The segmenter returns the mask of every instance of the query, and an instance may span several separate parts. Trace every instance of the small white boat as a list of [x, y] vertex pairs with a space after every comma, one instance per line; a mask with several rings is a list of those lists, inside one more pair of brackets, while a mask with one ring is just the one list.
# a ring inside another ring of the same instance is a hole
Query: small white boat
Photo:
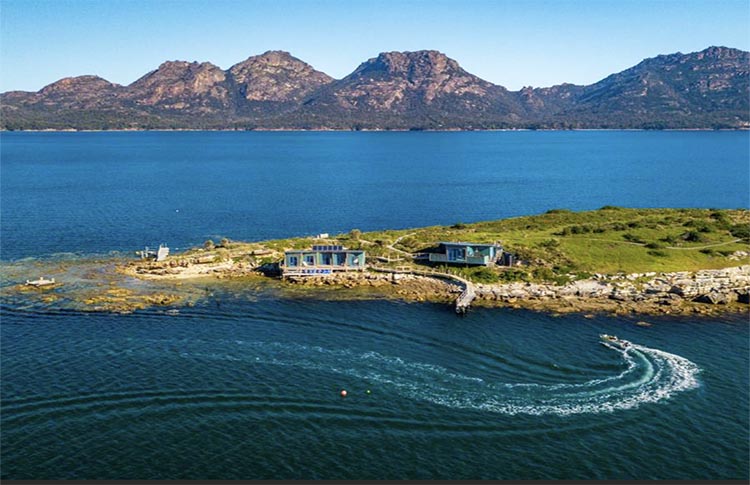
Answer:
[[601, 334], [600, 337], [604, 345], [612, 344], [621, 348], [624, 349], [631, 347], [631, 343], [629, 341], [621, 339], [615, 336], [606, 334]]
[[54, 278], [48, 279], [43, 278], [45, 277], [40, 277], [39, 279], [35, 280], [26, 280], [26, 285], [28, 285], [38, 287], [53, 285], [55, 284], [55, 280]]

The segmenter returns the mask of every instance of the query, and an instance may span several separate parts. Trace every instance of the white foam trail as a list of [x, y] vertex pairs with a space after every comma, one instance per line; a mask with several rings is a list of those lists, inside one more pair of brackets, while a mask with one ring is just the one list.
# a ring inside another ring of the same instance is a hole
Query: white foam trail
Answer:
[[227, 341], [240, 347], [240, 352], [225, 352], [195, 353], [183, 348], [179, 354], [183, 357], [241, 361], [309, 369], [317, 371], [337, 373], [389, 387], [400, 395], [453, 408], [485, 411], [513, 415], [517, 414], [540, 415], [569, 415], [585, 413], [602, 413], [635, 408], [644, 404], [665, 401], [677, 393], [699, 386], [697, 376], [700, 370], [694, 363], [680, 356], [656, 349], [634, 344], [624, 348], [607, 344], [607, 348], [619, 353], [625, 365], [625, 369], [615, 375], [575, 384], [563, 383], [558, 384], [516, 383], [497, 382], [454, 372], [437, 365], [407, 361], [401, 358], [373, 352], [358, 354], [348, 350], [334, 350], [321, 347], [282, 343]]

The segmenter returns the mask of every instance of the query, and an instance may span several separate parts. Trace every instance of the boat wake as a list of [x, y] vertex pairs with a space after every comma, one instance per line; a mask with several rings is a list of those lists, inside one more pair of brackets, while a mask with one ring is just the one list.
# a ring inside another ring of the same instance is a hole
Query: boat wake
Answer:
[[694, 363], [678, 355], [628, 342], [625, 348], [608, 344], [604, 345], [620, 355], [624, 369], [618, 375], [572, 384], [503, 383], [452, 372], [440, 366], [411, 362], [373, 352], [355, 354], [342, 350], [333, 350], [316, 347], [266, 344], [266, 348], [273, 357], [255, 356], [256, 362], [333, 372], [390, 387], [403, 396], [453, 408], [479, 410], [512, 415], [518, 414], [537, 415], [566, 415], [610, 412], [635, 408], [643, 404], [664, 401], [677, 393], [698, 387], [697, 375], [700, 370]]
[[[623, 341], [602, 343], [621, 359], [613, 365], [620, 369], [611, 375], [583, 382], [554, 384], [501, 382], [494, 378], [471, 376], [437, 365], [410, 361], [376, 352], [358, 353], [354, 351], [288, 343], [234, 340], [209, 341], [164, 339], [147, 341], [139, 340], [136, 347], [113, 342], [106, 348], [97, 348], [96, 353], [104, 352], [110, 360], [121, 355], [130, 358], [147, 357], [146, 362], [156, 354], [170, 353], [174, 358], [196, 361], [190, 364], [211, 365], [219, 362], [223, 368], [228, 360], [237, 372], [242, 373], [248, 366], [269, 365], [285, 368], [284, 374], [294, 375], [294, 368], [345, 376], [344, 382], [358, 381], [369, 387], [384, 389], [403, 397], [457, 409], [515, 415], [554, 415], [563, 416], [588, 413], [605, 413], [635, 408], [644, 404], [665, 401], [677, 393], [698, 387], [699, 368], [687, 359], [667, 352]], [[18, 401], [4, 399], [4, 420], [33, 419], [47, 413], [75, 413], [87, 410], [117, 409], [136, 405], [141, 409], [159, 404], [174, 406], [219, 406], [253, 402], [256, 391], [237, 389], [231, 392], [182, 390], [178, 391], [132, 390], [124, 394], [118, 392], [101, 395], [77, 395]]]

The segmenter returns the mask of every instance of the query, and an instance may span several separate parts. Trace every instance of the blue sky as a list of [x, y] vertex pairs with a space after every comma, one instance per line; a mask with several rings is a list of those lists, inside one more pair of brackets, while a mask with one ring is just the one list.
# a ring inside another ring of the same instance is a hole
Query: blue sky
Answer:
[[514, 90], [526, 85], [548, 86], [565, 82], [588, 84], [659, 54], [699, 51], [713, 44], [750, 50], [750, 2], [746, 0], [659, 0], [455, 1], [361, 1], [313, 0], [307, 1], [193, 0], [0, 0], [0, 90], [36, 90], [62, 77], [94, 73], [114, 82], [127, 85], [166, 60], [209, 61], [223, 68], [270, 49], [283, 49], [336, 78], [344, 77], [365, 60], [383, 51], [437, 49], [457, 60], [467, 71]]

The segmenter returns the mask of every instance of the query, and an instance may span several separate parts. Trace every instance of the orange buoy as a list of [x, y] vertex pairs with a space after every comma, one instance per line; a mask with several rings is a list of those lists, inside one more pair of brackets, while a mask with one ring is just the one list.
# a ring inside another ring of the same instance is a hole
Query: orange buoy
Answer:
[[340, 393], [341, 397], [346, 397], [347, 395], [347, 391], [342, 389]]

